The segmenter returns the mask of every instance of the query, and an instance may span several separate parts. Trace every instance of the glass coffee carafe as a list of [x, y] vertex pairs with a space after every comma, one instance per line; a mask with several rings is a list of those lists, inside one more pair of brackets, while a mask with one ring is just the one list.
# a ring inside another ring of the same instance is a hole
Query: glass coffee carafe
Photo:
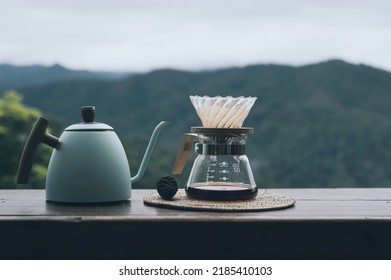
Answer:
[[186, 192], [189, 197], [200, 199], [215, 200], [234, 200], [249, 199], [257, 196], [257, 188], [253, 176], [249, 161], [246, 155], [246, 143], [247, 135], [253, 132], [253, 128], [216, 128], [192, 127], [191, 132], [184, 135], [173, 170], [173, 174], [181, 174], [188, 158], [194, 147], [197, 156], [193, 164], [186, 187]]

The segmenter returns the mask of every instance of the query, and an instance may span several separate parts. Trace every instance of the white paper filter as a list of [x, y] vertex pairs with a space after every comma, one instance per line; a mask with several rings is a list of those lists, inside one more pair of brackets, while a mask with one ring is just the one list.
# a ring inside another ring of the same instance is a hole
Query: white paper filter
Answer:
[[204, 96], [196, 96], [198, 95], [189, 97], [202, 123], [204, 128], [241, 128], [244, 121], [255, 102], [257, 98], [255, 97], [236, 97], [228, 96], [224, 97], [218, 96], [214, 97]]

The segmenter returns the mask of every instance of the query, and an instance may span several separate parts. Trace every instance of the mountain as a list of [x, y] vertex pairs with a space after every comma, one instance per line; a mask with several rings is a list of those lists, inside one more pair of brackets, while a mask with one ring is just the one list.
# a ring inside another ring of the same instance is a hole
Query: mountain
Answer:
[[65, 80], [90, 79], [119, 79], [131, 74], [130, 73], [112, 72], [97, 72], [74, 70], [68, 69], [58, 64], [55, 64], [51, 66], [36, 65], [24, 66], [15, 66], [8, 64], [0, 64], [0, 91], [16, 88], [18, 88], [24, 85], [35, 85], [44, 84], [50, 82]]
[[[176, 150], [184, 133], [189, 131], [191, 126], [198, 126], [200, 122], [189, 100], [189, 95], [210, 95], [257, 96], [257, 100], [244, 125], [254, 127], [255, 133], [248, 138], [247, 152], [258, 186], [262, 188], [287, 187], [391, 187], [391, 73], [365, 65], [357, 65], [338, 60], [330, 60], [325, 62], [297, 67], [282, 65], [252, 65], [240, 68], [232, 68], [206, 72], [192, 72], [164, 69], [130, 76], [119, 80], [91, 79], [66, 80], [38, 85], [27, 85], [17, 89], [24, 95], [25, 104], [41, 109], [48, 116], [64, 119], [66, 125], [80, 121], [79, 107], [83, 105], [95, 105], [97, 109], [97, 120], [112, 125], [129, 148], [134, 137], [147, 137], [160, 120], [168, 120], [172, 123], [161, 135], [159, 143], [169, 150], [164, 158], [165, 166], [160, 166], [159, 172], [170, 173]], [[152, 160], [160, 161], [162, 157]]]

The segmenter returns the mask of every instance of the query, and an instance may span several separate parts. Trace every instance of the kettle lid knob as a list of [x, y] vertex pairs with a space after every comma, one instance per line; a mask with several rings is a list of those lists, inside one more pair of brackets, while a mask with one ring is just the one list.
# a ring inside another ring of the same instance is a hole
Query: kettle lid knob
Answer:
[[94, 121], [95, 115], [95, 107], [93, 106], [82, 106], [81, 109], [82, 119], [83, 117], [84, 122], [78, 123], [71, 125], [64, 130], [67, 131], [113, 131], [114, 129], [110, 126], [106, 124], [97, 122]]
[[90, 123], [94, 122], [95, 114], [95, 107], [93, 106], [83, 106], [82, 108], [81, 106], [81, 111], [82, 117], [85, 123]]

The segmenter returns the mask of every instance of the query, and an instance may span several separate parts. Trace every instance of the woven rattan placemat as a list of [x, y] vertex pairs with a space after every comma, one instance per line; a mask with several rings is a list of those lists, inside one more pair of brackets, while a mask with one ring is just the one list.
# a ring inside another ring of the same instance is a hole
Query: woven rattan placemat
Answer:
[[254, 198], [249, 200], [227, 201], [217, 201], [193, 199], [188, 197], [183, 189], [180, 189], [171, 201], [162, 199], [158, 193], [154, 192], [145, 196], [143, 201], [146, 205], [166, 208], [187, 210], [228, 212], [257, 211], [274, 210], [287, 208], [292, 206], [295, 204], [295, 200], [287, 196], [270, 193], [268, 192], [260, 193]]

